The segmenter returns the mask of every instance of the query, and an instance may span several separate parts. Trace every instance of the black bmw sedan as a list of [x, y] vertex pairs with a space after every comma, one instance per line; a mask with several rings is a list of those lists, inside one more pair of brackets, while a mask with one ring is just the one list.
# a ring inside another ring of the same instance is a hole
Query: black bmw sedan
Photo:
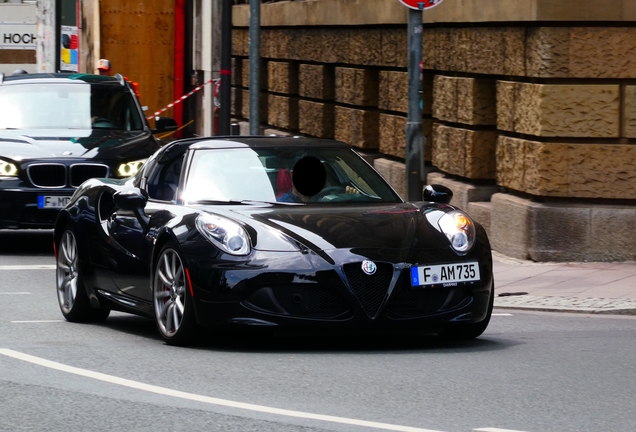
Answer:
[[145, 160], [160, 147], [152, 134], [133, 90], [121, 76], [113, 77], [78, 74], [36, 74], [5, 77], [0, 73], [0, 229], [52, 228], [57, 212], [66, 205], [76, 188], [87, 179], [97, 177], [124, 178], [133, 176]]
[[491, 251], [485, 230], [464, 212], [448, 204], [453, 193], [441, 186], [426, 187], [422, 202], [405, 203], [389, 184], [349, 146], [333, 141], [299, 138], [255, 137], [179, 140], [157, 151], [132, 179], [94, 179], [83, 183], [57, 218], [55, 229], [58, 301], [63, 315], [70, 321], [93, 321], [106, 319], [112, 309], [152, 317], [162, 337], [170, 344], [186, 344], [200, 327], [253, 326], [274, 329], [356, 330], [425, 329], [450, 338], [476, 338], [486, 329], [492, 312], [494, 293]]

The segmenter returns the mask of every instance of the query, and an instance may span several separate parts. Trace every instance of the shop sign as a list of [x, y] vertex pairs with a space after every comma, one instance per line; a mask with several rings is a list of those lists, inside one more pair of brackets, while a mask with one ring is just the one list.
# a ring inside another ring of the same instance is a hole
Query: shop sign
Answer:
[[37, 31], [37, 24], [13, 23], [0, 23], [0, 49], [36, 49]]

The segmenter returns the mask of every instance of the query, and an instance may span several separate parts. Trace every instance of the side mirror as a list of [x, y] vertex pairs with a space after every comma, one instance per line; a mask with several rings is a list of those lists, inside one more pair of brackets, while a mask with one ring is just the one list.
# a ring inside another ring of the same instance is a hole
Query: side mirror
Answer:
[[123, 210], [130, 211], [136, 216], [141, 226], [146, 230], [149, 226], [150, 218], [145, 214], [144, 209], [147, 203], [147, 197], [142, 193], [140, 189], [134, 189], [117, 192], [113, 196], [113, 200], [116, 206], [117, 207]]
[[114, 202], [117, 207], [129, 211], [133, 211], [144, 208], [147, 202], [147, 198], [143, 195], [139, 189], [131, 190], [121, 191], [114, 194], [113, 197]]
[[152, 133], [160, 133], [164, 132], [175, 131], [178, 129], [178, 124], [173, 118], [163, 117], [160, 116], [155, 118], [155, 128]]
[[428, 185], [424, 188], [423, 193], [423, 200], [425, 201], [434, 202], [442, 204], [449, 204], [453, 197], [453, 192], [448, 187], [437, 184], [432, 185]]

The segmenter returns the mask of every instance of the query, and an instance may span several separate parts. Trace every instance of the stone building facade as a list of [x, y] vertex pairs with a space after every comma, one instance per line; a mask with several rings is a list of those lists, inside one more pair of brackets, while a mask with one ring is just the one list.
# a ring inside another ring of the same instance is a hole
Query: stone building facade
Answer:
[[[424, 154], [436, 171], [429, 174], [428, 183], [444, 183], [455, 191], [455, 203], [487, 227], [494, 249], [511, 256], [539, 261], [590, 260], [634, 260], [636, 254], [636, 122], [636, 3], [626, 0], [560, 0], [445, 0], [440, 6], [424, 13], [423, 54], [423, 117], [427, 147]], [[261, 121], [272, 127], [312, 136], [337, 139], [376, 154], [375, 167], [404, 195], [405, 130], [407, 106], [407, 10], [396, 0], [312, 0], [300, 2], [278, 2], [262, 5], [261, 55], [263, 60], [261, 87]], [[233, 91], [233, 115], [249, 118], [248, 53], [249, 8], [245, 5], [234, 6]]]

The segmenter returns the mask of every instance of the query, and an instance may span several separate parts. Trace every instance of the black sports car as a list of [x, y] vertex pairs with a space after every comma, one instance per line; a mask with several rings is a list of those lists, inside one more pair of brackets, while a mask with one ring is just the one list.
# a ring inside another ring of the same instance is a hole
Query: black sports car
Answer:
[[[87, 179], [97, 177], [125, 178], [133, 175], [145, 160], [158, 149], [159, 145], [148, 125], [132, 88], [121, 76], [113, 77], [78, 74], [30, 74], [5, 77], [0, 73], [0, 229], [41, 228], [52, 228], [58, 212], [69, 200], [76, 188]], [[167, 129], [175, 129], [174, 120]]]
[[471, 338], [479, 336], [489, 323], [494, 299], [491, 251], [485, 230], [462, 211], [447, 204], [453, 194], [442, 186], [427, 186], [423, 202], [405, 203], [387, 182], [348, 145], [332, 141], [300, 138], [257, 137], [178, 140], [155, 153], [132, 179], [93, 179], [83, 183], [57, 218], [55, 229], [58, 298], [63, 315], [70, 321], [104, 320], [112, 309], [154, 318], [163, 339], [170, 344], [186, 344], [199, 326], [250, 326], [321, 330], [428, 329], [450, 338]]

